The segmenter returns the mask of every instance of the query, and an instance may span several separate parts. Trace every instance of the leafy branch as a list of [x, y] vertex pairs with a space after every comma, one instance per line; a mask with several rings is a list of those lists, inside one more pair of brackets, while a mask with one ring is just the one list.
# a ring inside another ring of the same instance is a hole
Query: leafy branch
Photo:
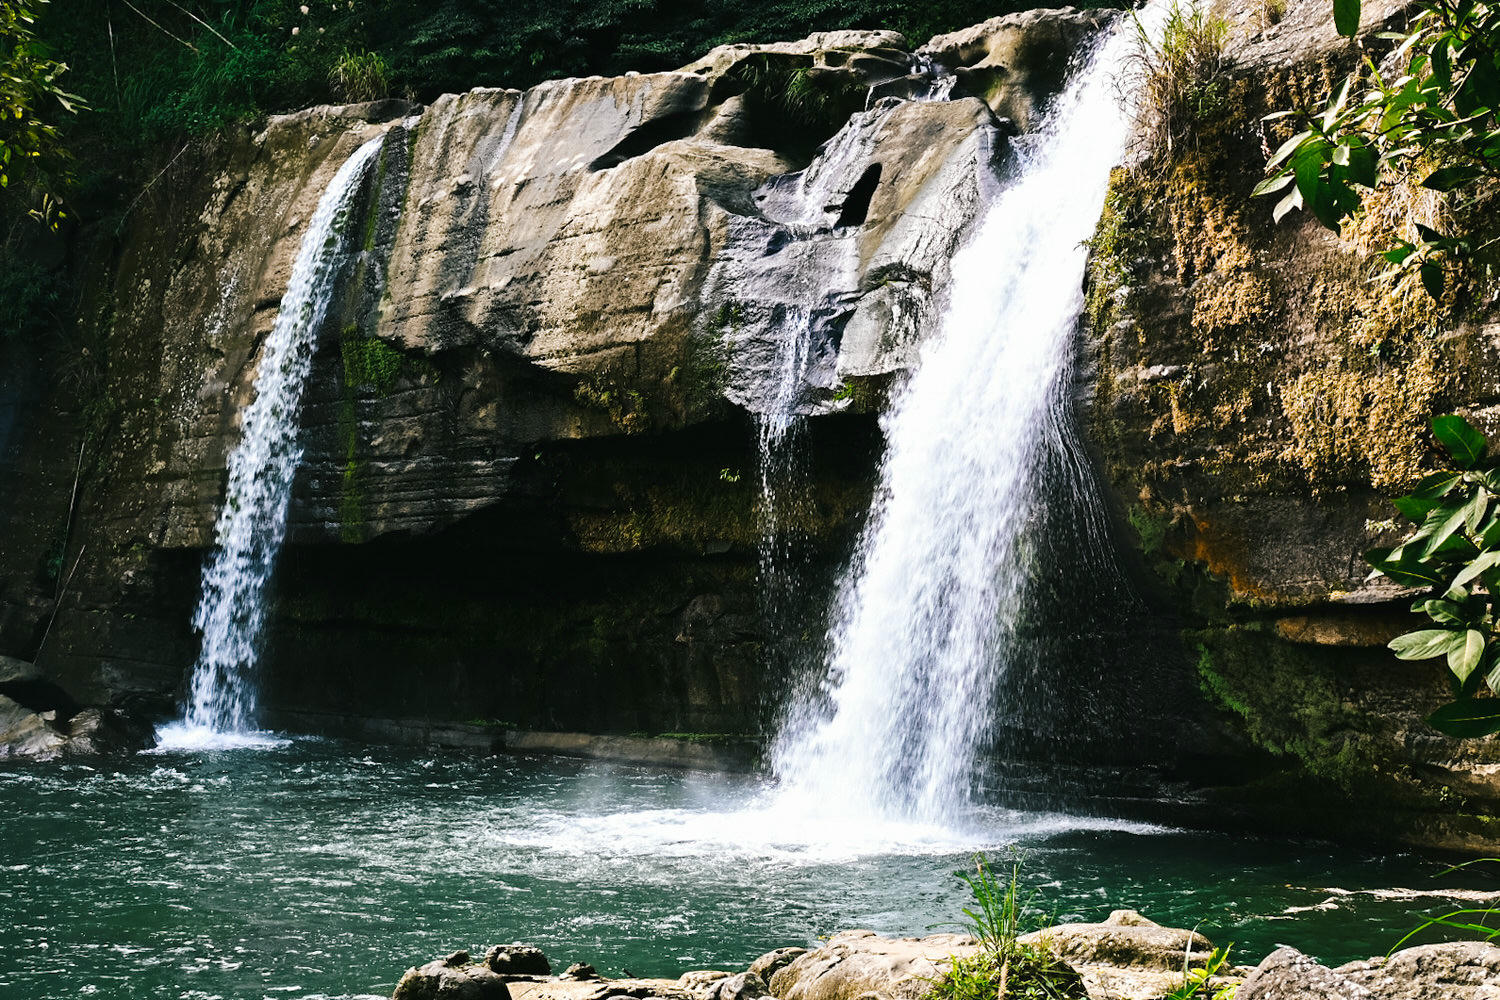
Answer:
[[1500, 627], [1496, 617], [1500, 578], [1500, 461], [1488, 458], [1488, 441], [1461, 416], [1447, 415], [1432, 420], [1433, 437], [1451, 459], [1451, 467], [1424, 477], [1409, 494], [1394, 501], [1396, 508], [1418, 528], [1396, 547], [1371, 549], [1365, 556], [1377, 576], [1382, 575], [1399, 584], [1422, 588], [1430, 592], [1413, 603], [1412, 611], [1427, 615], [1433, 626], [1399, 636], [1388, 644], [1399, 658], [1411, 661], [1446, 657], [1455, 700], [1437, 709], [1426, 721], [1437, 730], [1458, 737], [1478, 737], [1500, 733], [1500, 697], [1478, 697], [1483, 686], [1500, 695]]
[[48, 0], [6, 0], [0, 3], [0, 189], [9, 189], [14, 179], [28, 205], [28, 214], [55, 229], [65, 214], [61, 208], [61, 190], [70, 183], [70, 156], [62, 140], [58, 126], [48, 119], [54, 103], [69, 115], [87, 107], [81, 98], [63, 89], [58, 80], [68, 69], [66, 64], [49, 58], [47, 47], [38, 38], [34, 29], [38, 8]]
[[[1273, 214], [1278, 222], [1293, 209], [1306, 208], [1324, 225], [1335, 230], [1362, 205], [1360, 188], [1373, 189], [1385, 178], [1425, 171], [1421, 187], [1474, 201], [1484, 196], [1486, 182], [1500, 177], [1500, 6], [1481, 0], [1425, 0], [1408, 33], [1384, 32], [1375, 37], [1397, 43], [1396, 60], [1406, 59], [1404, 72], [1389, 80], [1367, 55], [1321, 114], [1304, 116], [1304, 128], [1281, 145], [1267, 165], [1268, 176], [1253, 192], [1255, 196], [1281, 195]], [[1416, 239], [1400, 239], [1383, 254], [1394, 267], [1391, 275], [1416, 270], [1427, 292], [1435, 298], [1444, 292], [1447, 262], [1479, 254], [1497, 241], [1476, 245], [1470, 239], [1417, 224]], [[1361, 0], [1334, 0], [1335, 25], [1340, 33], [1351, 38], [1359, 31]], [[1298, 115], [1294, 112], [1277, 112], [1268, 121]]]

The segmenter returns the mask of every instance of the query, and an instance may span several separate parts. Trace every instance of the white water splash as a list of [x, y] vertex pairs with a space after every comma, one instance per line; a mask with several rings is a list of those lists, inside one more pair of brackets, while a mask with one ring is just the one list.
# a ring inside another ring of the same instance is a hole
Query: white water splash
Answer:
[[929, 54], [919, 53], [912, 56], [909, 68], [911, 75], [924, 78], [927, 82], [925, 91], [914, 96], [914, 99], [924, 101], [945, 101], [951, 99], [952, 93], [957, 83], [957, 76], [950, 70], [934, 62]]
[[916, 371], [885, 419], [886, 452], [874, 509], [835, 608], [827, 669], [821, 690], [793, 704], [772, 754], [785, 813], [952, 823], [969, 808], [976, 756], [983, 744], [1029, 575], [1025, 533], [1038, 501], [1038, 470], [1048, 449], [1059, 447], [1067, 435], [1066, 389], [1089, 239], [1100, 217], [1111, 168], [1124, 158], [1131, 116], [1120, 106], [1120, 79], [1138, 42], [1134, 25], [1125, 19], [1072, 80], [1039, 131], [1019, 143], [1012, 178], [987, 207], [971, 238], [953, 259], [949, 300], [938, 331], [924, 346]]
[[256, 690], [254, 673], [264, 616], [264, 592], [283, 539], [293, 476], [302, 456], [298, 440], [298, 414], [316, 338], [346, 259], [347, 228], [352, 202], [368, 167], [381, 148], [383, 136], [366, 142], [340, 167], [323, 194], [303, 236], [280, 308], [267, 339], [255, 384], [255, 397], [242, 414], [242, 440], [229, 457], [226, 501], [216, 525], [216, 547], [203, 569], [200, 600], [192, 622], [202, 635], [202, 647], [192, 675], [184, 718], [159, 730], [158, 746], [188, 748], [262, 745], [275, 738], [254, 732]]

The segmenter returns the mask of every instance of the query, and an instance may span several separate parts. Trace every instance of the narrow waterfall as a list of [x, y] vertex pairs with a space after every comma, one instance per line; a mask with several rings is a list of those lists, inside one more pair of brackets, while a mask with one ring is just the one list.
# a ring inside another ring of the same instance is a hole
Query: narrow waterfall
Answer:
[[950, 824], [970, 800], [977, 755], [985, 741], [999, 679], [1015, 651], [1014, 635], [1030, 572], [1027, 532], [1038, 504], [1074, 504], [1076, 497], [1040, 495], [1040, 470], [1051, 453], [1066, 447], [1071, 343], [1081, 309], [1087, 241], [1100, 218], [1110, 170], [1125, 157], [1130, 115], [1121, 108], [1121, 78], [1137, 42], [1135, 26], [1125, 19], [1070, 81], [1038, 132], [1017, 143], [1015, 162], [956, 257], [940, 326], [925, 344], [915, 371], [883, 420], [886, 450], [874, 507], [834, 607], [825, 675], [820, 688], [790, 707], [772, 754], [784, 801], [802, 812]]
[[298, 437], [300, 404], [318, 333], [348, 256], [348, 224], [352, 203], [368, 167], [381, 149], [383, 136], [363, 144], [337, 171], [307, 224], [276, 319], [266, 341], [255, 385], [255, 398], [242, 413], [242, 440], [229, 457], [227, 496], [216, 526], [216, 547], [203, 568], [200, 599], [192, 622], [202, 635], [202, 648], [193, 670], [184, 718], [160, 731], [161, 745], [204, 744], [216, 734], [246, 733], [254, 729], [256, 694], [254, 670], [264, 617], [264, 592], [283, 539], [293, 477], [302, 455]]
[[768, 390], [753, 409], [757, 448], [760, 595], [767, 620], [780, 623], [803, 584], [797, 522], [808, 503], [805, 448], [802, 433], [809, 406], [808, 375], [820, 329], [846, 305], [830, 299], [830, 290], [853, 288], [857, 282], [857, 227], [843, 226], [842, 211], [849, 193], [868, 167], [868, 137], [890, 114], [898, 102], [889, 100], [852, 117], [804, 170], [772, 179], [758, 194], [764, 215], [783, 226], [796, 239], [819, 243], [818, 266], [775, 275], [787, 300], [779, 308]]

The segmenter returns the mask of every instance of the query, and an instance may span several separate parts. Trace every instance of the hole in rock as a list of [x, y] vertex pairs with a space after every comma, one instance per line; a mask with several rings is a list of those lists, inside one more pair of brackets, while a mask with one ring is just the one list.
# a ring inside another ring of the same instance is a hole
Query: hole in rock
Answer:
[[871, 201], [881, 179], [881, 165], [875, 162], [867, 168], [850, 191], [842, 206], [836, 227], [863, 225], [867, 218]]

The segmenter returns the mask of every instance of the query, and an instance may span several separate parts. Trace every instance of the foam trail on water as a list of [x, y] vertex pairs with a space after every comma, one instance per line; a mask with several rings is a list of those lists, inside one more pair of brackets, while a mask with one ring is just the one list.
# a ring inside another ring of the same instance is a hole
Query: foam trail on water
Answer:
[[1135, 25], [1124, 19], [1073, 78], [1038, 133], [1018, 142], [1016, 166], [953, 261], [948, 300], [939, 329], [924, 347], [917, 368], [885, 419], [886, 451], [874, 508], [835, 607], [826, 674], [819, 689], [793, 702], [772, 752], [786, 812], [953, 825], [969, 807], [977, 752], [985, 740], [1029, 573], [1025, 542], [1044, 456], [1066, 438], [1070, 344], [1081, 309], [1087, 241], [1100, 218], [1111, 169], [1125, 157], [1131, 115], [1121, 108], [1122, 77], [1138, 44]]
[[382, 147], [383, 136], [366, 142], [341, 166], [325, 190], [303, 236], [279, 310], [267, 339], [255, 384], [255, 397], [242, 414], [242, 439], [229, 458], [226, 500], [216, 525], [216, 547], [203, 569], [200, 600], [192, 622], [202, 635], [202, 647], [193, 671], [183, 719], [158, 731], [158, 746], [188, 748], [257, 746], [280, 741], [254, 732], [256, 695], [254, 671], [264, 616], [264, 591], [283, 540], [292, 482], [302, 452], [297, 440], [300, 404], [316, 339], [348, 254], [346, 232], [352, 204], [368, 167]]

